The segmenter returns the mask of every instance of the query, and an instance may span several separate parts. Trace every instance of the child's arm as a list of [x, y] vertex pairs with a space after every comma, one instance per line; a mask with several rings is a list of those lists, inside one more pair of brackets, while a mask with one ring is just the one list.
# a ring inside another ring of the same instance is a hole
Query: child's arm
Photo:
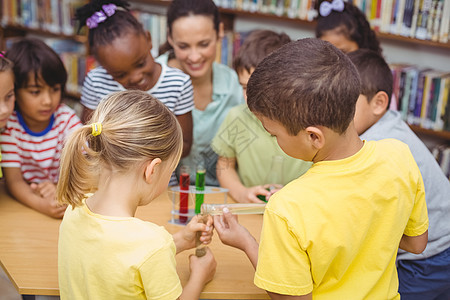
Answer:
[[172, 235], [176, 246], [176, 252], [177, 254], [185, 250], [190, 249], [195, 247], [196, 235], [198, 231], [202, 232], [200, 240], [205, 245], [210, 243], [212, 238], [213, 232], [213, 220], [211, 216], [208, 216], [208, 219], [205, 225], [201, 220], [199, 220], [199, 215], [195, 215], [192, 219], [186, 226], [186, 227]]
[[266, 190], [263, 186], [255, 186], [248, 188], [243, 185], [236, 171], [236, 159], [219, 156], [217, 164], [217, 177], [221, 186], [228, 189], [231, 196], [235, 201], [245, 203], [263, 203], [263, 201], [257, 198], [258, 195], [262, 195], [266, 196], [266, 198], [270, 196], [270, 192]]
[[403, 235], [399, 245], [399, 248], [403, 250], [407, 251], [411, 253], [418, 254], [422, 253], [425, 249], [428, 241], [428, 229], [426, 232], [418, 236], [411, 236]]
[[194, 255], [189, 256], [190, 262], [190, 276], [188, 281], [186, 285], [184, 286], [183, 291], [179, 299], [184, 300], [196, 300], [200, 298], [201, 292], [206, 284], [207, 283], [212, 280], [215, 273], [216, 266], [216, 262], [212, 253], [209, 248], [205, 247], [206, 253], [203, 257], [197, 257]]
[[45, 198], [41, 196], [34, 192], [28, 183], [23, 179], [22, 174], [20, 168], [4, 168], [3, 170], [5, 175], [6, 185], [9, 191], [15, 199], [24, 204], [42, 213], [55, 218], [62, 218], [64, 214], [65, 210], [67, 206], [60, 206], [57, 201], [55, 197], [49, 198]]
[[252, 235], [248, 231], [246, 228], [239, 224], [238, 220], [236, 215], [232, 215], [226, 207], [223, 210], [223, 215], [218, 215], [214, 216], [214, 226], [222, 242], [227, 245], [237, 248], [245, 252], [255, 269], [257, 264], [258, 256], [258, 243]]
[[189, 155], [192, 143], [192, 138], [193, 132], [192, 134], [193, 126], [192, 114], [193, 113], [189, 112], [188, 113], [180, 115], [176, 115], [176, 117], [179, 123], [182, 130], [183, 136], [183, 148], [181, 158], [185, 157], [185, 156]]

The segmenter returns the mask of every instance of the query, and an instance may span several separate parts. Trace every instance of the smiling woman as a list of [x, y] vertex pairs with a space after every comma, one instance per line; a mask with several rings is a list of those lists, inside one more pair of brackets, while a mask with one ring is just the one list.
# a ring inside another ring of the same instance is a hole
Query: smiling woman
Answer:
[[[151, 55], [152, 43], [150, 33], [145, 31], [142, 26], [128, 10], [128, 2], [121, 0], [94, 0], [77, 10], [76, 17], [82, 26], [86, 25], [90, 29], [88, 38], [91, 51], [101, 66], [90, 71], [84, 81], [81, 98], [81, 102], [84, 107], [82, 121], [87, 123], [93, 111], [105, 97], [114, 92], [133, 89], [144, 91], [158, 99], [170, 109], [175, 115], [182, 128], [183, 134], [183, 156], [189, 154], [192, 141], [192, 130], [193, 88], [189, 77], [176, 69], [157, 63]], [[175, 184], [175, 178], [170, 182]]]
[[170, 5], [167, 14], [168, 33], [167, 42], [161, 49], [164, 54], [157, 58], [157, 61], [179, 69], [190, 76], [194, 89], [194, 99], [195, 107], [193, 111], [194, 132], [191, 153], [181, 160], [181, 164], [190, 166], [192, 183], [195, 178], [195, 172], [198, 165], [206, 166], [206, 185], [218, 185], [216, 170], [217, 156], [210, 146], [212, 140], [219, 128], [230, 108], [244, 102], [243, 93], [235, 71], [224, 65], [215, 62], [217, 45], [223, 36], [223, 25], [220, 21], [218, 9], [212, 0], [174, 0]]

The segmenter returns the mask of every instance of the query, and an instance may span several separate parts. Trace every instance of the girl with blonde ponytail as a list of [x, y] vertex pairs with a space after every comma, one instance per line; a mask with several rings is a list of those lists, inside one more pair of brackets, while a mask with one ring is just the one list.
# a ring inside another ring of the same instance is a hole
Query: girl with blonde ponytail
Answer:
[[62, 152], [60, 178], [57, 188], [58, 202], [69, 205], [60, 228], [58, 255], [60, 297], [70, 299], [198, 299], [203, 286], [212, 279], [215, 269], [215, 260], [209, 248], [205, 257], [190, 257], [191, 276], [183, 291], [175, 267], [175, 254], [195, 246], [196, 231], [202, 231], [202, 241], [207, 245], [212, 239], [212, 218], [205, 224], [199, 223], [196, 217], [182, 230], [172, 236], [162, 227], [134, 218], [137, 207], [148, 204], [166, 189], [171, 175], [180, 158], [183, 144], [182, 131], [175, 117], [161, 102], [144, 92], [134, 90], [114, 93], [100, 103], [89, 123], [75, 131], [69, 138]]

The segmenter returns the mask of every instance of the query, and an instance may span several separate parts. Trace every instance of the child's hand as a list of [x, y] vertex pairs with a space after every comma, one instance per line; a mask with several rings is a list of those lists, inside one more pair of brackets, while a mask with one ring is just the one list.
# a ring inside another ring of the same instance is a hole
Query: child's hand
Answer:
[[59, 204], [56, 200], [56, 198], [50, 199], [42, 197], [40, 197], [41, 201], [38, 204], [37, 210], [51, 217], [56, 218], [62, 218], [67, 207], [67, 205], [63, 205]]
[[256, 243], [254, 237], [249, 233], [247, 229], [240, 224], [239, 223], [236, 215], [232, 215], [226, 207], [223, 210], [223, 215], [218, 215], [214, 216], [214, 226], [222, 242], [227, 245], [237, 248], [245, 252], [249, 245]]
[[62, 218], [67, 207], [67, 205], [62, 205], [57, 202], [56, 197], [56, 187], [53, 183], [49, 181], [38, 183], [31, 183], [30, 186], [33, 192], [40, 198], [40, 202], [38, 204], [37, 210], [45, 214], [54, 218]]
[[260, 200], [257, 196], [261, 195], [266, 197], [266, 199], [271, 195], [269, 191], [262, 186], [258, 185], [260, 186], [255, 186], [243, 189], [238, 195], [235, 200], [238, 202], [245, 203], [264, 203], [264, 201]]
[[206, 225], [203, 221], [202, 216], [196, 215], [191, 220], [186, 226], [185, 228], [178, 232], [173, 235], [174, 240], [178, 253], [187, 249], [190, 249], [195, 247], [197, 232], [201, 232], [200, 241], [204, 244], [208, 244], [211, 242], [213, 233], [213, 220], [211, 216], [206, 216]]
[[194, 255], [190, 255], [190, 271], [191, 273], [190, 278], [195, 279], [193, 278], [200, 280], [204, 285], [213, 279], [215, 273], [216, 267], [216, 262], [211, 250], [207, 247], [205, 247], [206, 253], [204, 256], [200, 257]]
[[282, 189], [283, 186], [279, 184], [268, 184], [264, 185], [264, 188], [269, 190], [269, 194], [266, 198], [266, 201], [268, 201], [273, 194]]
[[49, 199], [54, 199], [56, 196], [56, 185], [53, 183], [49, 181], [43, 181], [45, 182], [37, 183], [39, 184], [33, 183], [30, 185], [32, 189], [33, 190], [39, 195], [44, 198]]

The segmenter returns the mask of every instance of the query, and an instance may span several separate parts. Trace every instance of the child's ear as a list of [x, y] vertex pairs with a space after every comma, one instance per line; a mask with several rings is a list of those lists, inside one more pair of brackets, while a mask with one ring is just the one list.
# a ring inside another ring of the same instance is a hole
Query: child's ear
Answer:
[[305, 129], [306, 133], [307, 131], [309, 141], [313, 148], [318, 149], [316, 150], [322, 149], [325, 143], [325, 137], [324, 133], [321, 128], [313, 126], [310, 126]]
[[221, 21], [219, 25], [218, 36], [218, 37], [220, 41], [224, 36], [224, 25]]
[[152, 183], [154, 175], [158, 166], [160, 166], [161, 162], [162, 162], [160, 158], [156, 158], [152, 160], [148, 162], [147, 161], [144, 171], [144, 178], [147, 184], [148, 182], [148, 184]]
[[385, 113], [388, 108], [389, 98], [386, 92], [382, 91], [380, 91], [375, 94], [375, 96], [370, 100], [369, 104], [371, 108], [373, 114], [377, 116], [381, 116]]
[[145, 31], [145, 35], [148, 43], [149, 43], [150, 47], [151, 50], [153, 48], [151, 34], [149, 31]]

